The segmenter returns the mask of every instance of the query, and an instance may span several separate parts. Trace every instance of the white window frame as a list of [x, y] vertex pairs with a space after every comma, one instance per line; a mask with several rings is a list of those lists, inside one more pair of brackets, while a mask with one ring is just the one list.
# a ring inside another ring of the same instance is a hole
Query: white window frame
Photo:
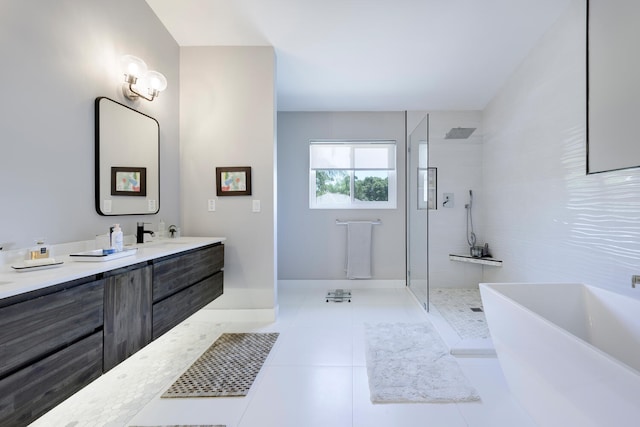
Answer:
[[[310, 209], [396, 209], [397, 205], [397, 142], [394, 140], [309, 140], [309, 205]], [[351, 199], [349, 203], [340, 203], [332, 204], [326, 203], [318, 204], [316, 198], [316, 170], [342, 170], [347, 171], [350, 175], [350, 195]], [[354, 174], [358, 171], [386, 171], [388, 175], [388, 200], [383, 202], [377, 201], [359, 201], [354, 199], [355, 191], [355, 185]], [[312, 146], [323, 144], [344, 147], [349, 147], [351, 152], [349, 167], [344, 166], [338, 167], [322, 167], [314, 168], [314, 159]], [[356, 167], [353, 153], [356, 148], [367, 148], [367, 146], [373, 147], [380, 144], [385, 145], [389, 150], [392, 155], [390, 161], [392, 164], [387, 167]]]

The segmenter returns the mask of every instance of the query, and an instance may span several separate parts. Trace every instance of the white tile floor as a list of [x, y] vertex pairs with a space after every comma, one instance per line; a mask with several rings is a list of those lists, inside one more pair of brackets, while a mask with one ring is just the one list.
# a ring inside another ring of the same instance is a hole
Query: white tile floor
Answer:
[[[434, 404], [374, 404], [370, 402], [364, 350], [364, 324], [380, 322], [424, 322], [426, 315], [406, 289], [354, 289], [352, 303], [326, 303], [323, 290], [282, 289], [279, 294], [280, 316], [274, 324], [233, 323], [217, 324], [208, 318], [208, 310], [202, 310], [72, 397], [36, 422], [33, 426], [105, 426], [199, 424], [225, 424], [229, 427], [271, 427], [356, 426], [360, 427], [391, 426], [413, 427], [506, 426], [533, 427], [532, 421], [509, 393], [496, 358], [458, 358], [460, 366], [481, 395], [482, 403]], [[280, 336], [247, 397], [219, 398], [160, 399], [160, 394], [223, 332], [272, 332], [280, 332]]]

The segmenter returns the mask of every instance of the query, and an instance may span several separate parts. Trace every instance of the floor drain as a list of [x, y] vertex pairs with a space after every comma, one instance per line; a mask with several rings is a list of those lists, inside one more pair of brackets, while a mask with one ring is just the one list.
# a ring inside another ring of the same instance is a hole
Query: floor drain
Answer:
[[472, 310], [470, 311], [477, 312], [483, 312], [483, 309], [478, 307], [474, 307], [470, 308]]
[[326, 302], [332, 301], [335, 302], [342, 302], [346, 300], [351, 303], [351, 290], [339, 289], [334, 289], [336, 290], [331, 290], [327, 292], [326, 298]]

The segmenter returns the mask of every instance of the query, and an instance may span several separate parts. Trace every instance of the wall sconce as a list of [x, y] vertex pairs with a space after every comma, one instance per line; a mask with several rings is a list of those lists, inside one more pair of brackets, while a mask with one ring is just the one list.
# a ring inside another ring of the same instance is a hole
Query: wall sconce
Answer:
[[[131, 100], [142, 98], [148, 101], [152, 101], [158, 96], [160, 92], [166, 89], [167, 85], [167, 81], [164, 75], [158, 71], [148, 70], [146, 63], [141, 59], [132, 55], [124, 55], [121, 60], [124, 77], [124, 82], [122, 88], [124, 96]], [[144, 90], [147, 92], [148, 96], [143, 95]]]

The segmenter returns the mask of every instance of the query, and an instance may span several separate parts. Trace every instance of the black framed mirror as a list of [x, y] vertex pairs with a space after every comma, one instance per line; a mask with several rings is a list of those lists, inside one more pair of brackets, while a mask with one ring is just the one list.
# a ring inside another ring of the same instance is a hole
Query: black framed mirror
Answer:
[[640, 74], [640, 56], [638, 52], [640, 33], [637, 18], [640, 14], [640, 2], [628, 0], [587, 0], [587, 160], [587, 174], [640, 167], [640, 143], [638, 133], [633, 124], [640, 116], [640, 84], [637, 79]]
[[150, 215], [158, 213], [160, 206], [160, 160], [159, 151], [160, 147], [159, 124], [155, 119], [125, 105], [105, 97], [98, 97], [95, 101], [95, 207], [98, 214], [106, 216], [121, 215]]

